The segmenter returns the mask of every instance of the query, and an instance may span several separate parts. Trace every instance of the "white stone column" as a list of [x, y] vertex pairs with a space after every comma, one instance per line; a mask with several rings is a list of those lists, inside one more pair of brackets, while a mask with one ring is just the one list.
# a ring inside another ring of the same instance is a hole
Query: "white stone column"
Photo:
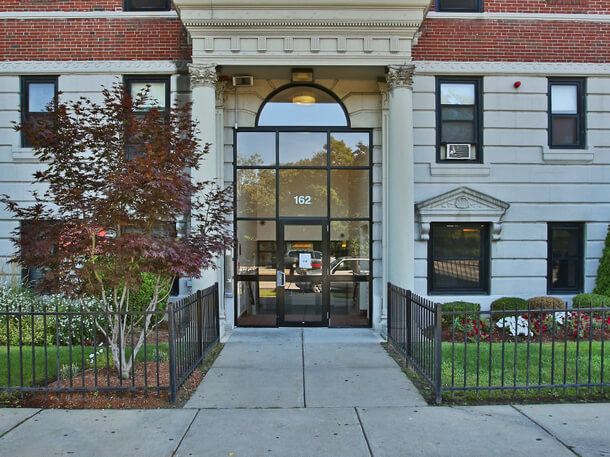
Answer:
[[388, 280], [398, 286], [412, 290], [414, 283], [414, 173], [413, 150], [413, 109], [412, 90], [414, 65], [390, 65], [387, 78], [389, 97], [389, 138], [387, 174], [388, 204], [387, 218], [388, 229], [387, 250]]
[[[189, 64], [189, 69], [191, 76], [192, 104], [192, 117], [198, 123], [199, 137], [201, 145], [210, 144], [209, 153], [205, 155], [199, 169], [192, 172], [192, 180], [197, 181], [213, 181], [222, 186], [218, 170], [222, 168], [222, 148], [217, 145], [216, 85], [218, 80], [215, 64]], [[192, 286], [193, 292], [213, 285], [219, 278], [219, 270], [207, 270], [202, 272], [201, 278], [193, 279]]]

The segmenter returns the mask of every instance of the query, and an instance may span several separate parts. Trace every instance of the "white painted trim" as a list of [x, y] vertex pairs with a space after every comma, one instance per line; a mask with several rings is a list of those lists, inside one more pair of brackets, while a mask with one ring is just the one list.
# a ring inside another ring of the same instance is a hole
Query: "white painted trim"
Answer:
[[547, 76], [551, 75], [596, 76], [610, 76], [610, 63], [573, 63], [535, 62], [465, 62], [443, 61], [414, 61], [416, 74], [448, 75], [530, 75]]
[[501, 12], [466, 12], [462, 13], [454, 12], [444, 12], [430, 11], [425, 18], [434, 19], [453, 19], [476, 20], [516, 20], [539, 21], [567, 21], [571, 22], [575, 21], [594, 22], [610, 22], [610, 14], [566, 14], [544, 13], [523, 13]]
[[101, 60], [97, 61], [8, 61], [0, 62], [0, 74], [13, 74], [17, 75], [38, 74], [59, 74], [61, 75], [72, 74], [173, 74], [179, 72], [186, 72], [186, 62], [162, 61], [106, 61]]
[[589, 147], [582, 149], [551, 149], [546, 145], [542, 147], [542, 158], [544, 163], [565, 164], [582, 164], [593, 163], [595, 156], [595, 147]]
[[139, 19], [162, 18], [178, 18], [177, 11], [83, 11], [20, 11], [18, 12], [0, 12], [0, 20], [29, 20], [52, 19]]

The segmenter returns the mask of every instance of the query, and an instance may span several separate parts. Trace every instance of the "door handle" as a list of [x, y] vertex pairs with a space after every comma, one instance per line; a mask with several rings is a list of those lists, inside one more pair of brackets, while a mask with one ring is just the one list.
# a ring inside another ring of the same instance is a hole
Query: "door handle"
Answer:
[[277, 287], [285, 287], [286, 280], [286, 276], [284, 272], [280, 271], [277, 271], [276, 279], [277, 277], [276, 283]]

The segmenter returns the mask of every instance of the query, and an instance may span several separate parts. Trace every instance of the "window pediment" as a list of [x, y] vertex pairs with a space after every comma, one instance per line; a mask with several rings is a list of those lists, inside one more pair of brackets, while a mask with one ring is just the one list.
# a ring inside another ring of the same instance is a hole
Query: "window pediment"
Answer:
[[500, 239], [503, 217], [510, 205], [505, 202], [483, 193], [466, 187], [460, 187], [432, 198], [420, 202], [415, 205], [420, 224], [420, 240], [429, 240], [430, 224], [434, 222], [488, 222], [492, 224], [492, 238], [495, 242]]

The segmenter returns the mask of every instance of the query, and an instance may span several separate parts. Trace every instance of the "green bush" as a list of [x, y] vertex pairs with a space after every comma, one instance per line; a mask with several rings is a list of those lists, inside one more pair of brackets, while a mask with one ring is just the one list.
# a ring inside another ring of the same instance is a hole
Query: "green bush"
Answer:
[[501, 297], [491, 303], [490, 307], [492, 311], [513, 310], [527, 310], [529, 306], [527, 300], [517, 297]]
[[[140, 286], [138, 290], [130, 292], [130, 308], [134, 311], [145, 311], [152, 299], [154, 292], [154, 288], [156, 279], [156, 275], [148, 273], [142, 273], [143, 282]], [[171, 281], [168, 286], [159, 290], [159, 298], [165, 297], [169, 292], [171, 288]], [[167, 304], [167, 300], [159, 302], [158, 309], [162, 311], [166, 309]], [[160, 282], [164, 282], [162, 278]]]
[[606, 296], [610, 296], [610, 227], [605, 240], [605, 244], [597, 271], [596, 286], [593, 291], [596, 294]]
[[[455, 301], [442, 304], [442, 308], [443, 312], [476, 312], [480, 311], [480, 304], [460, 301]], [[480, 318], [475, 314], [459, 314], [455, 315], [443, 315], [442, 322], [443, 327], [451, 327], [454, 321], [457, 320], [461, 321], [469, 317], [472, 318]]]
[[574, 308], [593, 308], [610, 307], [610, 297], [597, 294], [593, 293], [585, 293], [574, 296], [572, 304]]
[[564, 309], [565, 307], [564, 301], [557, 297], [545, 296], [540, 296], [538, 297], [533, 297], [528, 299], [529, 309], [534, 310], [559, 309]]

